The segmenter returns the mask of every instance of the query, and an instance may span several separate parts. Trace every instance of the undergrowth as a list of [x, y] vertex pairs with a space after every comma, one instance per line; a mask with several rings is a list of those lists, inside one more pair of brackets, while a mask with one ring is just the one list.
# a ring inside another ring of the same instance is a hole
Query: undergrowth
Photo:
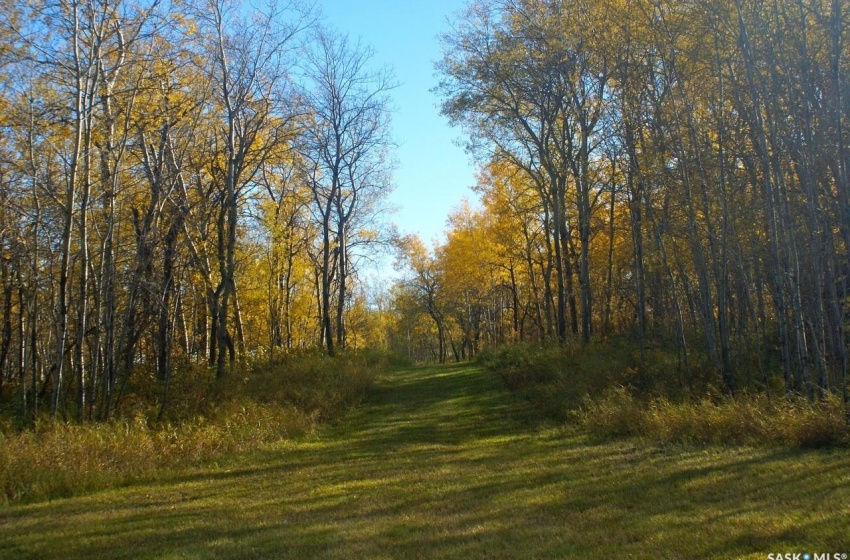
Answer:
[[144, 378], [135, 380], [131, 397], [124, 400], [120, 416], [108, 422], [72, 424], [42, 418], [27, 430], [12, 429], [9, 421], [0, 433], [0, 500], [9, 503], [31, 502], [69, 496], [156, 476], [161, 473], [215, 461], [236, 453], [244, 453], [283, 439], [294, 438], [309, 432], [320, 422], [332, 422], [362, 398], [370, 386], [376, 372], [387, 367], [387, 359], [379, 354], [351, 353], [332, 359], [317, 353], [306, 353], [270, 363], [236, 367], [224, 380], [216, 380], [214, 372], [201, 367], [189, 367], [177, 373], [169, 390], [171, 396], [162, 416], [157, 398], [163, 390], [155, 380]]
[[850, 439], [843, 400], [835, 394], [813, 402], [806, 398], [786, 395], [780, 386], [765, 387], [752, 384], [733, 398], [723, 395], [704, 363], [694, 360], [690, 378], [686, 379], [678, 372], [676, 355], [656, 347], [645, 348], [641, 360], [640, 349], [634, 341], [625, 338], [585, 345], [544, 346], [516, 345], [497, 348], [481, 356], [482, 363], [501, 377], [509, 388], [530, 402], [541, 418], [577, 424], [597, 438], [637, 437], [660, 444], [675, 443], [694, 445], [774, 445], [812, 447], [847, 445]]
[[673, 402], [665, 397], [642, 399], [632, 394], [623, 386], [612, 388], [599, 398], [587, 397], [583, 406], [574, 413], [574, 418], [592, 435], [603, 438], [636, 436], [659, 444], [680, 443], [696, 445], [778, 445], [808, 448], [847, 445], [849, 433], [846, 425], [843, 400], [835, 394], [817, 402], [796, 396], [772, 398], [765, 394], [746, 394], [731, 398], [714, 399], [707, 397], [679, 402]]

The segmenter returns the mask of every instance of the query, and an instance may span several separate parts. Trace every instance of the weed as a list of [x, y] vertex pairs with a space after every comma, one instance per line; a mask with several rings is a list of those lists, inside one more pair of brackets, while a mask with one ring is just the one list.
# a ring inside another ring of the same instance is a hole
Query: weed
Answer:
[[691, 389], [678, 372], [676, 356], [653, 344], [642, 350], [626, 337], [584, 345], [570, 344], [559, 346], [537, 347], [526, 345], [507, 346], [490, 351], [481, 358], [483, 364], [501, 376], [507, 386], [527, 400], [541, 417], [561, 421], [576, 421], [595, 437], [637, 436], [659, 443], [684, 443], [696, 445], [787, 445], [803, 447], [821, 447], [847, 444], [849, 438], [842, 400], [835, 395], [813, 402], [801, 397], [786, 397], [782, 388], [763, 388], [760, 392], [744, 391], [733, 399], [723, 395], [698, 359], [692, 360]]
[[75, 425], [40, 418], [31, 429], [0, 431], [0, 499], [8, 502], [31, 502], [74, 495], [121, 484], [260, 448], [273, 442], [302, 435], [312, 430], [316, 423], [334, 421], [361, 399], [371, 385], [374, 374], [385, 366], [386, 359], [377, 354], [351, 353], [332, 359], [317, 353], [306, 353], [272, 364], [243, 366], [218, 383], [206, 368], [192, 367], [175, 375], [174, 398], [170, 401], [165, 419], [157, 421], [156, 387], [143, 379], [137, 380], [133, 396], [124, 403], [123, 416], [110, 422]]
[[637, 436], [656, 443], [683, 443], [695, 445], [788, 445], [806, 448], [831, 446], [847, 444], [850, 434], [844, 421], [844, 408], [842, 400], [836, 394], [815, 402], [801, 397], [768, 398], [767, 394], [743, 394], [734, 399], [729, 398], [715, 399], [704, 397], [697, 400], [674, 402], [665, 397], [643, 400], [634, 396], [623, 386], [612, 388], [599, 398], [586, 398], [583, 407], [572, 415], [589, 432], [598, 437]]

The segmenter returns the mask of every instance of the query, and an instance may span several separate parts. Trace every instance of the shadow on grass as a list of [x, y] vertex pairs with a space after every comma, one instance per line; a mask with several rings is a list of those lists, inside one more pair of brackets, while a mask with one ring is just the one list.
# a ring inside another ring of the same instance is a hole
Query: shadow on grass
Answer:
[[502, 389], [500, 381], [477, 367], [461, 364], [436, 368], [413, 369], [396, 373], [394, 378], [385, 379], [376, 387], [367, 404], [347, 425], [347, 429], [340, 434], [342, 439], [351, 439], [380, 450], [391, 447], [429, 443], [451, 445], [527, 430], [531, 418], [523, 413], [528, 406], [515, 400]]
[[471, 365], [406, 369], [381, 378], [367, 400], [345, 420], [310, 439], [280, 445], [221, 465], [81, 498], [0, 510], [0, 558], [359, 558], [602, 558], [628, 556], [639, 558], [727, 558], [800, 547], [826, 551], [844, 545], [850, 502], [850, 459], [845, 454], [780, 450], [704, 450], [643, 448], [631, 442], [591, 443], [581, 436], [561, 430], [541, 430], [491, 375]]

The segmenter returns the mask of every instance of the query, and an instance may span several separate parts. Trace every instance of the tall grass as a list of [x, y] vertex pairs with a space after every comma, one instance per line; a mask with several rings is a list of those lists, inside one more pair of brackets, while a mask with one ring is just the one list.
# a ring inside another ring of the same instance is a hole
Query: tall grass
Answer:
[[302, 434], [311, 429], [311, 420], [295, 407], [277, 404], [261, 404], [246, 399], [226, 404], [212, 417], [199, 417], [176, 424], [168, 423], [153, 426], [143, 416], [101, 424], [73, 425], [42, 420], [35, 429], [13, 434], [0, 434], [0, 489], [5, 502], [28, 502], [69, 496], [154, 476], [172, 469], [197, 465], [232, 453], [248, 451], [277, 440]]
[[270, 443], [307, 434], [319, 423], [336, 420], [368, 391], [376, 372], [386, 367], [386, 360], [379, 355], [352, 353], [333, 359], [314, 353], [306, 353], [273, 363], [235, 368], [226, 379], [217, 383], [213, 373], [203, 368], [190, 368], [176, 375], [164, 421], [158, 421], [160, 405], [154, 397], [160, 392], [154, 381], [137, 379], [132, 398], [125, 400], [123, 416], [110, 422], [75, 425], [41, 419], [29, 430], [0, 430], [0, 500], [8, 503], [37, 501], [69, 496], [130, 482], [261, 448]]
[[831, 395], [821, 401], [811, 401], [802, 397], [769, 398], [767, 394], [746, 394], [731, 398], [716, 399], [705, 397], [693, 401], [673, 402], [665, 397], [639, 399], [622, 386], [614, 387], [598, 398], [587, 398], [584, 405], [574, 415], [578, 422], [593, 435], [605, 438], [613, 436], [636, 436], [659, 444], [676, 443], [703, 445], [731, 444], [740, 445], [777, 445], [807, 447], [822, 447], [848, 444], [850, 436], [845, 420], [843, 401], [838, 395]]
[[659, 444], [676, 443], [695, 445], [775, 445], [809, 447], [847, 445], [850, 439], [842, 398], [834, 395], [817, 401], [786, 395], [782, 390], [745, 391], [734, 398], [724, 397], [698, 369], [689, 387], [677, 373], [676, 356], [656, 348], [645, 351], [645, 360], [640, 364], [637, 346], [627, 339], [581, 346], [532, 347], [513, 346], [497, 349], [482, 357], [483, 363], [501, 376], [510, 388], [529, 401], [542, 417], [577, 423], [595, 437], [639, 437]]

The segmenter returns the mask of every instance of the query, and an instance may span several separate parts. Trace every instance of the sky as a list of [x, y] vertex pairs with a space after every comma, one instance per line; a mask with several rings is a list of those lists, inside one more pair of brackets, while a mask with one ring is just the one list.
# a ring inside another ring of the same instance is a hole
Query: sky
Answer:
[[436, 84], [434, 64], [440, 57], [439, 34], [449, 29], [448, 19], [463, 8], [466, 0], [318, 0], [327, 21], [354, 41], [359, 37], [362, 43], [375, 49], [373, 62], [376, 67], [391, 66], [400, 86], [391, 92], [396, 110], [393, 115], [393, 136], [398, 146], [395, 153], [398, 164], [395, 174], [395, 189], [389, 202], [398, 208], [393, 220], [402, 233], [417, 233], [428, 244], [441, 240], [448, 215], [465, 197], [474, 198], [470, 190], [475, 182], [475, 168], [468, 156], [456, 141], [462, 138], [462, 131], [450, 127], [446, 118], [439, 114], [439, 97], [429, 92]]

